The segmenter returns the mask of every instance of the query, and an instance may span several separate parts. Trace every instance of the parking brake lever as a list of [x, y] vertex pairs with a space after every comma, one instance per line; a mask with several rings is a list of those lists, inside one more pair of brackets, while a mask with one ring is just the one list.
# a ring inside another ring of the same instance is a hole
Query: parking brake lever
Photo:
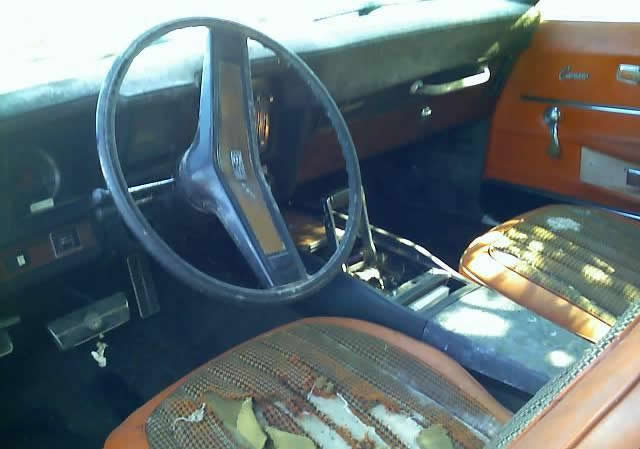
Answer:
[[[334, 212], [338, 209], [347, 208], [349, 200], [349, 190], [343, 189], [329, 196], [325, 199], [323, 204], [325, 219], [325, 227], [329, 246], [334, 253], [337, 248], [338, 240], [334, 216]], [[364, 262], [368, 265], [373, 266], [377, 266], [377, 254], [371, 231], [364, 191], [361, 192], [363, 203], [362, 215], [360, 224], [359, 235], [362, 241], [362, 250]]]

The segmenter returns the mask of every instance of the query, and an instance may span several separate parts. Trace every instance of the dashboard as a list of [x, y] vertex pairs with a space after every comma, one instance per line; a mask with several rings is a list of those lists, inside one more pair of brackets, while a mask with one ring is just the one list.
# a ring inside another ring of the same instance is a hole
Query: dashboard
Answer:
[[[347, 120], [361, 159], [398, 147], [469, 120], [487, 117], [491, 112], [513, 53], [528, 30], [513, 31], [513, 25], [528, 9], [524, 6], [499, 0], [494, 14], [486, 8], [484, 20], [473, 17], [450, 24], [439, 22], [396, 32], [379, 39], [347, 37], [343, 46], [330, 40], [323, 49], [315, 42], [311, 50], [299, 52], [333, 94]], [[0, 96], [0, 288], [19, 286], [59, 273], [100, 254], [105, 230], [97, 217], [92, 192], [104, 186], [96, 151], [94, 129], [97, 88], [77, 90], [77, 84], [61, 85], [59, 94], [43, 94], [40, 86]], [[343, 165], [335, 137], [304, 86], [277, 59], [253, 55], [252, 66], [256, 123], [262, 161], [276, 198], [288, 198], [298, 184], [334, 172]], [[172, 84], [165, 78], [145, 83], [154, 87], [123, 95], [116, 119], [120, 160], [129, 186], [170, 178], [196, 131], [199, 77], [197, 66], [191, 68], [187, 59], [175, 69], [191, 73], [191, 79]], [[490, 82], [460, 92], [434, 96], [416, 95], [411, 86], [417, 81], [438, 84], [446, 80], [475, 75], [484, 66], [493, 73]], [[488, 51], [500, 42], [499, 51]], [[385, 63], [377, 63], [383, 54]]]

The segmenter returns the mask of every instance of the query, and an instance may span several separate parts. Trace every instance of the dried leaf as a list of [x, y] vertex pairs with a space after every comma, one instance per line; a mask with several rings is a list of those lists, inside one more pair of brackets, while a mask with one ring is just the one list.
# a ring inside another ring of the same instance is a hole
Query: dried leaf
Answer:
[[266, 431], [273, 443], [275, 449], [316, 449], [316, 446], [314, 442], [305, 436], [285, 432], [273, 427], [266, 427]]
[[439, 424], [435, 424], [421, 430], [419, 434], [416, 438], [416, 442], [421, 449], [453, 449], [453, 445], [451, 440], [448, 435], [447, 431]]
[[243, 402], [239, 400], [233, 400], [224, 398], [213, 392], [208, 392], [203, 395], [203, 400], [211, 411], [227, 426], [231, 428], [235, 428], [237, 423], [238, 416], [240, 412]]
[[262, 449], [267, 441], [267, 437], [260, 426], [254, 413], [251, 398], [248, 398], [243, 402], [237, 417], [237, 431], [256, 449]]

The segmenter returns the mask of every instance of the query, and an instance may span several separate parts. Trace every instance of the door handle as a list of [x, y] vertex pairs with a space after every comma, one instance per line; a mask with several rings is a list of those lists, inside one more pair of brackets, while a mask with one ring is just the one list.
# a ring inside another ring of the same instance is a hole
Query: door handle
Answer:
[[558, 135], [558, 123], [560, 119], [561, 115], [560, 109], [556, 106], [551, 106], [545, 110], [544, 117], [545, 124], [547, 125], [551, 137], [551, 141], [547, 149], [547, 153], [553, 158], [560, 158], [561, 150]]
[[491, 74], [490, 70], [488, 66], [483, 66], [480, 73], [472, 75], [456, 80], [439, 84], [425, 84], [420, 80], [415, 81], [410, 87], [410, 93], [414, 95], [441, 95], [461, 90], [467, 88], [483, 84], [489, 81]]
[[617, 71], [616, 75], [616, 79], [620, 82], [636, 85], [640, 85], [640, 66], [636, 65], [628, 64], [620, 64]]

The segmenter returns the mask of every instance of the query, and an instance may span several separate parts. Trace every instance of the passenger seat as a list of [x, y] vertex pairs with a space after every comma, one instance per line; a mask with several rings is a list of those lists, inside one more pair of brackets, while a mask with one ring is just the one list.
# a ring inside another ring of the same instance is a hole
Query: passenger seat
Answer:
[[460, 260], [460, 272], [466, 277], [495, 289], [511, 299], [588, 340], [595, 341], [601, 337], [624, 311], [631, 302], [640, 299], [640, 223], [599, 209], [562, 205], [554, 205], [535, 210], [515, 218], [494, 228], [471, 243]]

